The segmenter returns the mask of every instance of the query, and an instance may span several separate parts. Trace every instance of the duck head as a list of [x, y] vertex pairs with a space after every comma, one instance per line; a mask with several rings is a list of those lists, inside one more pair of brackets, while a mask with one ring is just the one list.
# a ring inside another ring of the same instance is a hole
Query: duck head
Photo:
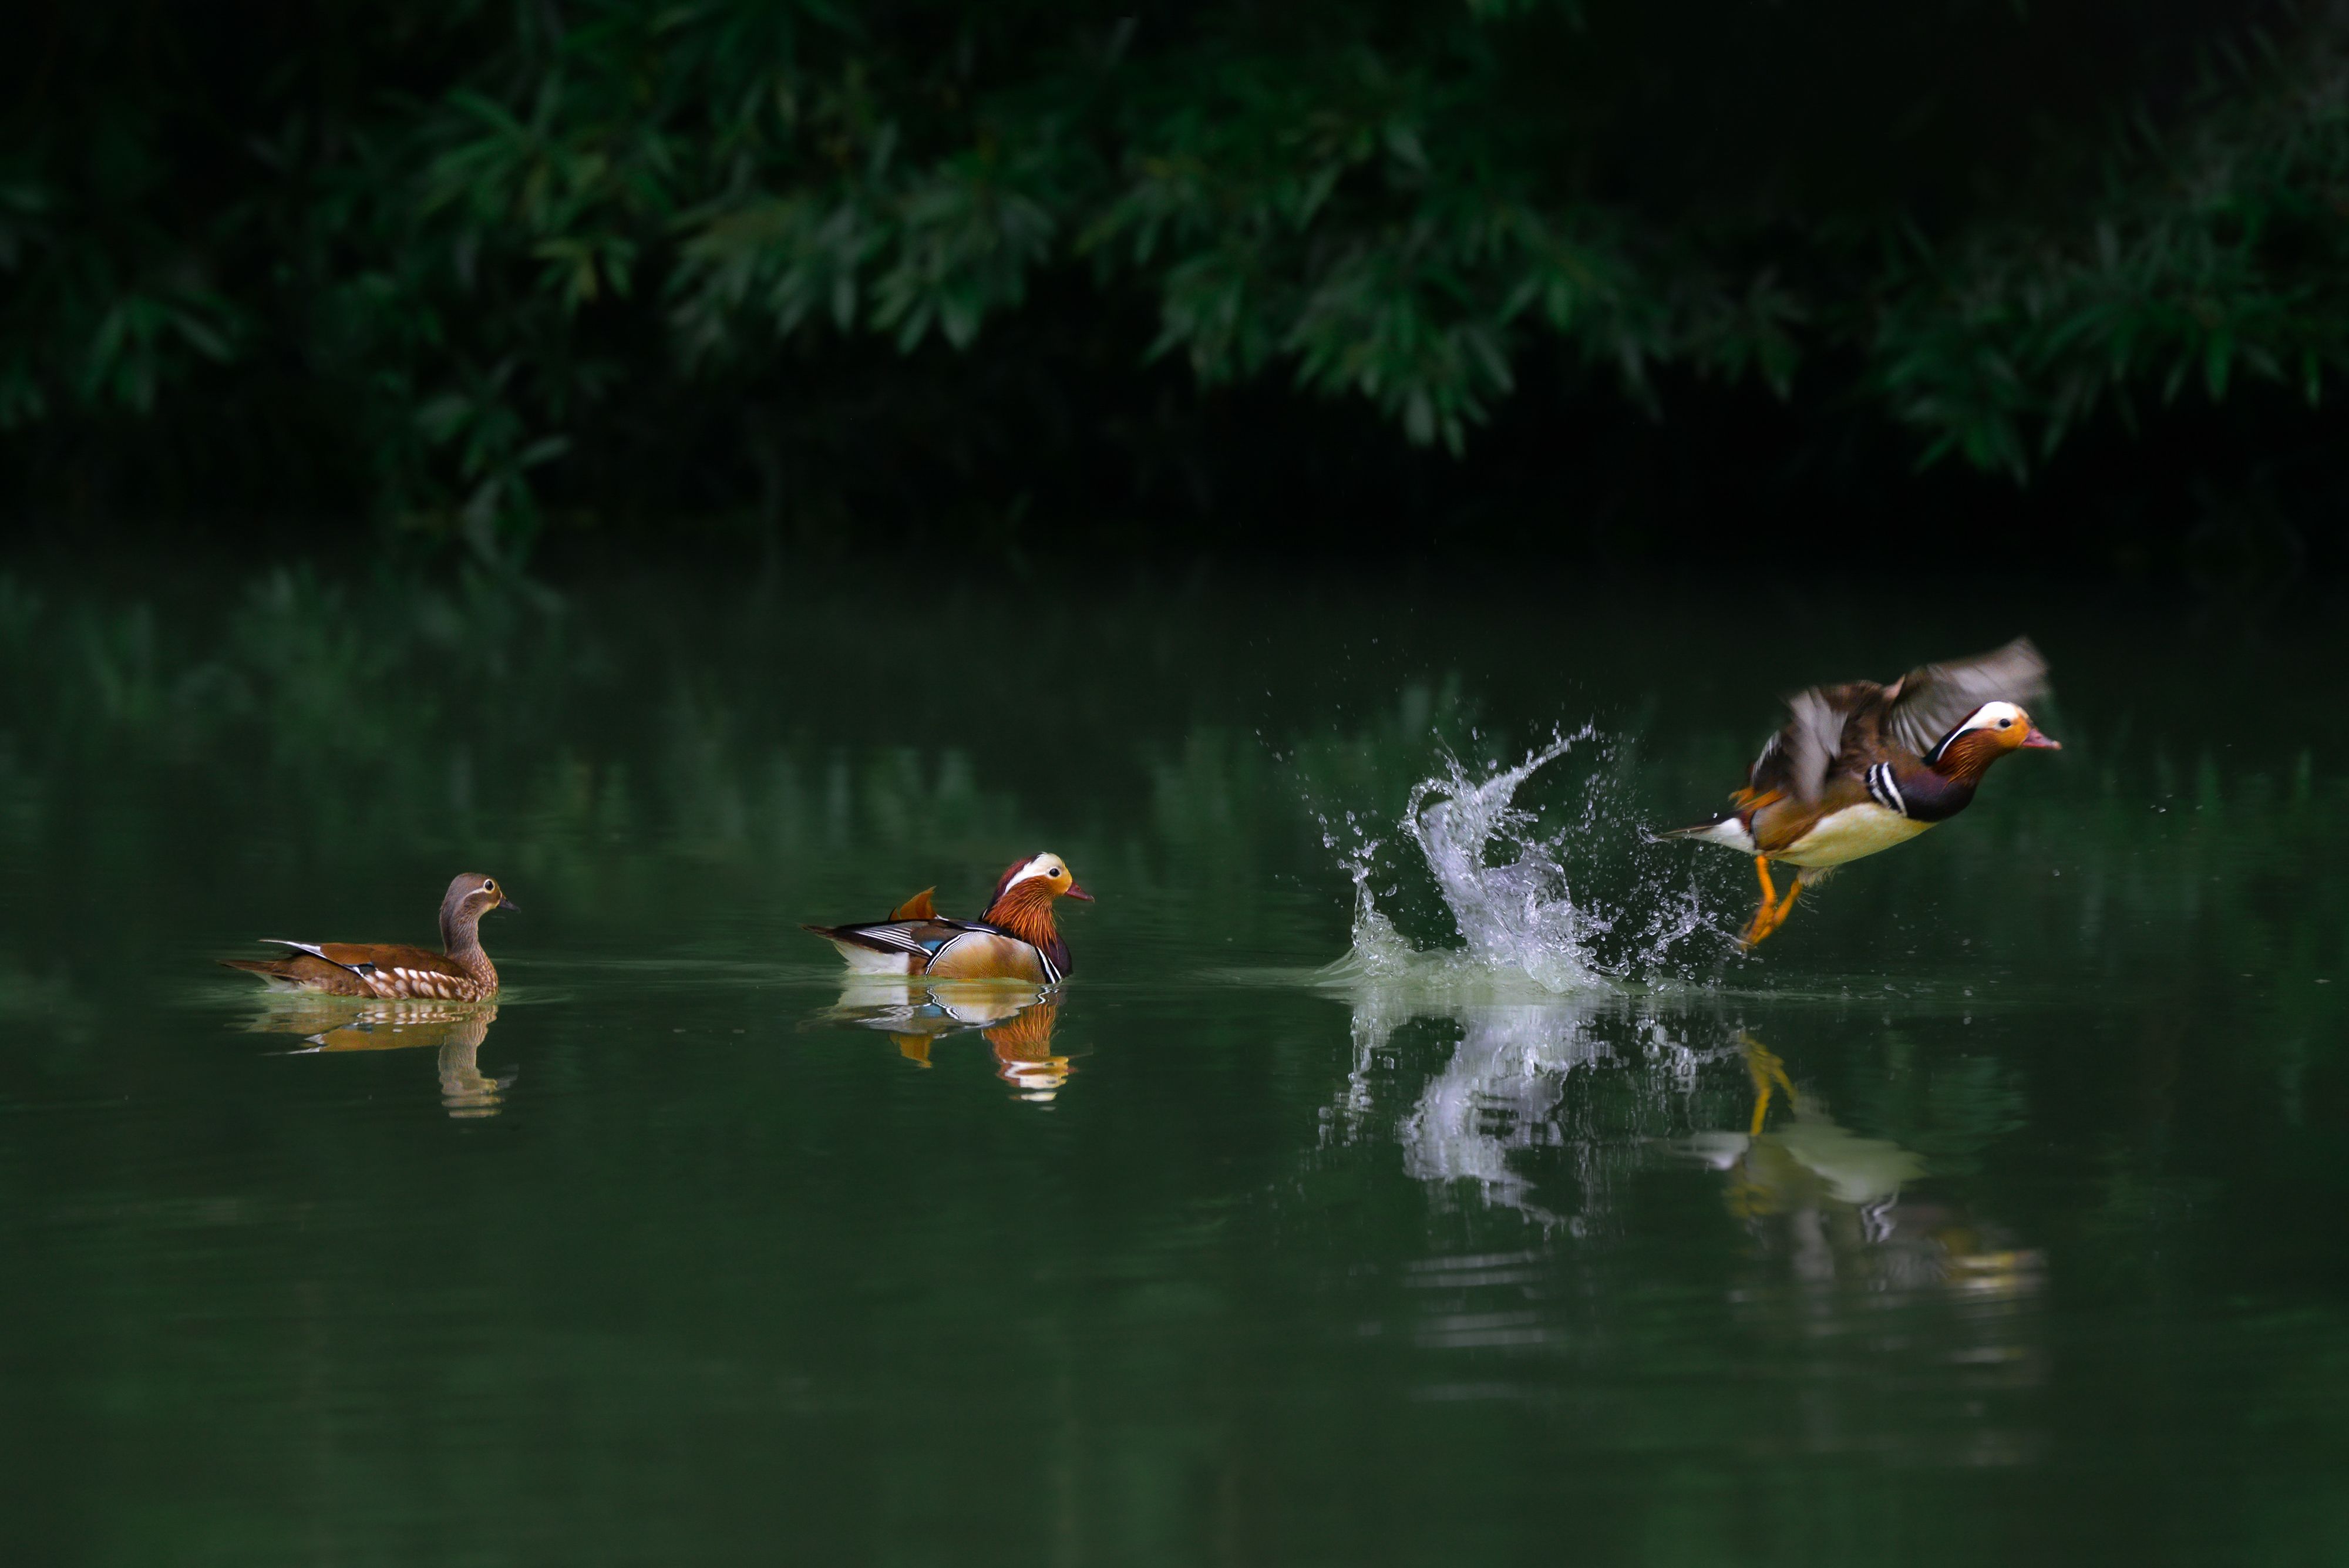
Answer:
[[1977, 780], [1992, 763], [2018, 750], [2061, 750], [2061, 744], [2040, 731], [2022, 706], [2002, 700], [1982, 704], [1932, 748], [1923, 760], [1930, 768], [1949, 778]]
[[1048, 909], [1051, 901], [1063, 897], [1089, 902], [1093, 897], [1076, 883], [1062, 857], [1050, 852], [1042, 852], [1009, 866], [999, 879], [985, 919], [994, 920], [994, 911], [1009, 900], [1025, 904], [1040, 903]]
[[494, 909], [514, 907], [493, 877], [476, 873], [461, 873], [452, 879], [444, 897], [439, 918], [446, 950], [453, 953], [479, 940], [474, 933], [481, 917]]
[[1092, 896], [1076, 884], [1062, 857], [1047, 851], [1014, 864], [999, 877], [993, 898], [981, 919], [1036, 946], [1065, 974], [1070, 969], [1067, 947], [1059, 935], [1052, 908], [1061, 897], [1092, 902]]

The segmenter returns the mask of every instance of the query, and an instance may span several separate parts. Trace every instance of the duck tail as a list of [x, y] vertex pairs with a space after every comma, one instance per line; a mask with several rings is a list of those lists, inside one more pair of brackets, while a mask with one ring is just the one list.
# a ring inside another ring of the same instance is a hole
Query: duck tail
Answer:
[[254, 961], [249, 960], [223, 959], [217, 961], [222, 966], [254, 975], [274, 990], [297, 990], [305, 989], [294, 971], [296, 960]]
[[1746, 820], [1742, 815], [1733, 814], [1716, 821], [1669, 830], [1654, 835], [1658, 840], [1691, 839], [1719, 845], [1749, 853], [1754, 852], [1755, 845]]
[[864, 927], [850, 926], [828, 928], [809, 924], [802, 928], [831, 943], [854, 972], [905, 975], [913, 972], [921, 966], [914, 961], [916, 955], [926, 961], [926, 953], [903, 938], [887, 933], [885, 927]]

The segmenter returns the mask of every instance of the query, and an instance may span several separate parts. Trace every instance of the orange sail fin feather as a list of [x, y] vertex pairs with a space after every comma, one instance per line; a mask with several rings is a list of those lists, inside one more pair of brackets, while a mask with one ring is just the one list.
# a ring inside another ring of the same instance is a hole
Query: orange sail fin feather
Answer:
[[934, 902], [935, 887], [926, 888], [908, 898], [891, 911], [887, 919], [892, 921], [938, 919], [938, 914]]
[[[1801, 889], [1841, 866], [1905, 842], [1966, 808], [1992, 763], [2014, 751], [2061, 749], [2037, 728], [2023, 705], [2047, 695], [2047, 665], [2028, 638], [1976, 658], [1923, 666], [1886, 685], [1863, 680], [1810, 688], [1787, 698], [1791, 720], [1766, 742], [1726, 816], [1666, 835], [1721, 845], [1754, 857], [1763, 901], [1740, 939], [1750, 949], [1785, 923]], [[1798, 870], [1782, 896], [1771, 877], [1771, 862], [1782, 860]]]

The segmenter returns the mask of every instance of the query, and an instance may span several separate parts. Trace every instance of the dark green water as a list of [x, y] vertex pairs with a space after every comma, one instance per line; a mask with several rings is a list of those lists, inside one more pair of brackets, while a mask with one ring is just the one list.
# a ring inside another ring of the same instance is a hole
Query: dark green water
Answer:
[[[880, 581], [833, 591], [647, 584], [528, 600], [278, 579], [103, 591], [17, 578], [0, 586], [0, 1010], [10, 1055], [0, 1085], [0, 1511], [13, 1562], [50, 1563], [2333, 1563], [2349, 1554], [2349, 1081], [2343, 1044], [2349, 768], [2326, 706], [2340, 637], [2182, 622], [2174, 606], [1924, 604], [1871, 620], [1822, 599], [1761, 636], [1744, 603], [1559, 587], [1538, 597], [1204, 588], [1126, 597]], [[1982, 648], [2027, 628], [2055, 661], [2062, 754], [2003, 763], [1966, 818], [1836, 879], [1752, 960], [1730, 952], [1751, 874], [1730, 855], [1641, 842], [1640, 828], [1706, 815], [1769, 726], [1776, 690]], [[1007, 860], [1057, 849], [1100, 899], [1067, 914], [1078, 973], [1050, 1011], [879, 1021], [800, 922], [874, 916], [926, 883], [967, 913]], [[485, 928], [509, 988], [492, 1015], [373, 1017], [274, 1007], [212, 961], [261, 936], [420, 940], [455, 870], [494, 873], [523, 908]], [[1564, 867], [1535, 901], [1613, 981], [1549, 992], [1508, 963], [1447, 959], [1460, 916], [1397, 818], [1454, 753], [1466, 785], [1589, 723], [1587, 738], [1516, 790], [1528, 818], [1466, 848], [1472, 871], [1510, 864], [1528, 841]], [[1355, 866], [1392, 932], [1356, 957]]]

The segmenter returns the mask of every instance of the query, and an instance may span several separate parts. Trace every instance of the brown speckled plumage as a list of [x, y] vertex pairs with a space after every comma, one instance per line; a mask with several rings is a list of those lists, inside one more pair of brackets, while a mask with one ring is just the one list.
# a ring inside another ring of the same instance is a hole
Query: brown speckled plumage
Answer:
[[500, 978], [479, 940], [478, 925], [483, 914], [512, 904], [493, 878], [467, 872], [451, 880], [439, 914], [444, 952], [400, 944], [310, 943], [283, 939], [266, 939], [296, 950], [292, 957], [270, 961], [222, 960], [225, 966], [255, 975], [274, 989], [379, 1000], [429, 1000], [476, 1002], [496, 995]]

